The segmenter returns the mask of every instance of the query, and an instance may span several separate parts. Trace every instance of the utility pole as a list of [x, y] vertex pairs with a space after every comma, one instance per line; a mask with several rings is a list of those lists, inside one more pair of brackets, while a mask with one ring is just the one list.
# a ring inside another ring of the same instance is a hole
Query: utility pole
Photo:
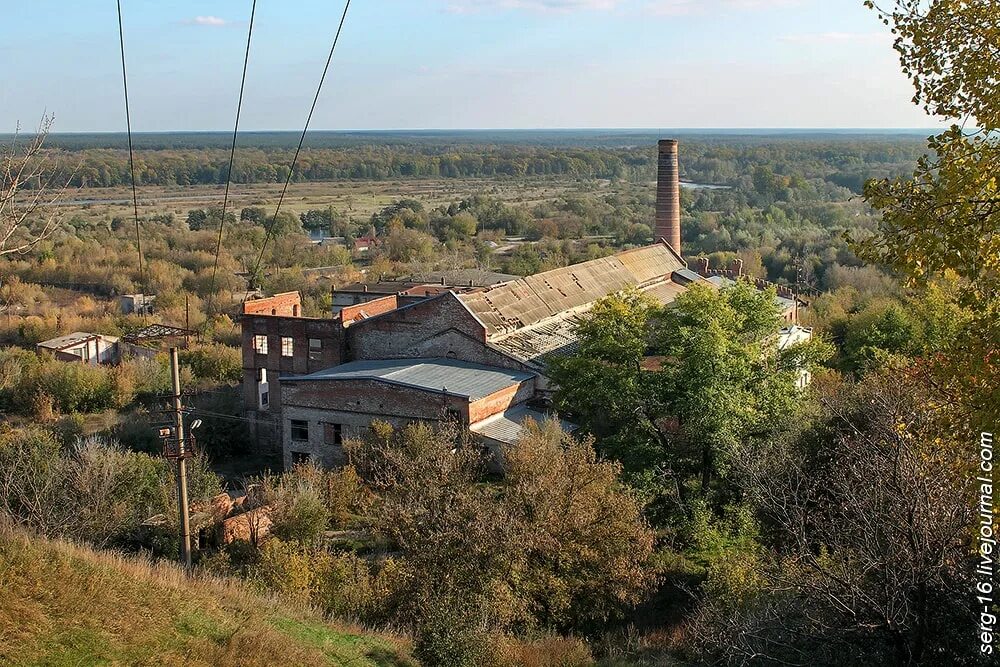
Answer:
[[179, 372], [178, 351], [176, 347], [171, 347], [170, 352], [170, 362], [172, 378], [174, 423], [176, 443], [176, 453], [170, 452], [168, 447], [168, 457], [177, 459], [177, 484], [178, 490], [180, 541], [180, 558], [185, 568], [191, 568], [191, 555], [190, 532], [187, 490], [185, 436], [184, 431]]

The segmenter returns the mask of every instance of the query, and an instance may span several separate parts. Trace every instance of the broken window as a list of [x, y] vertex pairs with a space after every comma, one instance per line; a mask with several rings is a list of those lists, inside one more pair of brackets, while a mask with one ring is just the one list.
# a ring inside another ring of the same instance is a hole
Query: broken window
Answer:
[[302, 464], [308, 464], [310, 460], [310, 454], [305, 452], [300, 452], [292, 451], [291, 454], [293, 464], [297, 465]]
[[291, 432], [291, 437], [292, 441], [301, 442], [309, 442], [309, 425], [307, 420], [290, 420]]
[[338, 446], [343, 444], [343, 425], [338, 423], [324, 424], [324, 439], [326, 444], [331, 445]]
[[254, 335], [254, 348], [257, 353], [266, 355], [268, 352], [267, 335]]
[[284, 357], [289, 357], [293, 356], [294, 347], [294, 343], [293, 338], [289, 337], [281, 337], [281, 355]]
[[257, 385], [258, 389], [258, 395], [259, 399], [258, 404], [260, 409], [266, 409], [269, 404], [269, 389], [267, 377], [267, 370], [261, 367], [258, 371]]
[[315, 338], [309, 338], [309, 360], [320, 360], [322, 356], [322, 343], [321, 339]]

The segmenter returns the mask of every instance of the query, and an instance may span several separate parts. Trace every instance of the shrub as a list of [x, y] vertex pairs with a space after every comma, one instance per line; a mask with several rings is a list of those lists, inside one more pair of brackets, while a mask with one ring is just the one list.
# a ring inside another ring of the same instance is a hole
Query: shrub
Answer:
[[329, 524], [330, 513], [325, 503], [321, 487], [323, 472], [314, 466], [303, 465], [295, 467], [291, 474], [268, 477], [263, 480], [262, 488], [263, 501], [272, 506], [272, 533], [282, 539], [310, 545], [318, 544]]
[[239, 383], [243, 376], [243, 369], [241, 352], [239, 348], [218, 344], [212, 344], [196, 348], [180, 351], [180, 363], [189, 366], [198, 380], [219, 383]]
[[477, 667], [481, 665], [497, 664], [499, 660], [499, 648], [495, 640], [484, 631], [485, 613], [480, 604], [463, 596], [438, 599], [424, 606], [423, 614], [417, 627], [414, 645], [414, 654], [422, 664], [431, 667]]
[[[163, 513], [169, 518], [176, 515], [173, 468], [167, 461], [123, 449], [115, 443], [94, 439], [79, 442], [71, 448], [63, 447], [53, 433], [40, 429], [28, 429], [0, 435], [0, 511], [46, 535], [77, 539], [103, 546], [133, 540], [140, 524], [151, 516]], [[201, 459], [193, 458], [189, 467], [189, 496], [193, 502], [211, 497], [219, 490], [219, 482]]]

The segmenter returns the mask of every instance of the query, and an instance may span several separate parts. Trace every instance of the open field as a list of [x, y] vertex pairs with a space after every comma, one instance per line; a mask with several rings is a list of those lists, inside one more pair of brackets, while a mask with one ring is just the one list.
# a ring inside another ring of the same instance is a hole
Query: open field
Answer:
[[[364, 219], [393, 202], [403, 198], [417, 199], [427, 206], [447, 205], [475, 194], [490, 194], [510, 204], [531, 205], [572, 192], [611, 191], [610, 183], [604, 180], [480, 178], [410, 179], [401, 180], [343, 181], [294, 183], [289, 186], [281, 209], [297, 213], [331, 206], [356, 218]], [[177, 216], [185, 216], [190, 209], [221, 205], [224, 192], [223, 185], [193, 185], [189, 186], [143, 186], [138, 189], [140, 216], [172, 213]], [[132, 195], [129, 187], [68, 189], [55, 205], [59, 216], [67, 219], [79, 215], [87, 218], [96, 217], [132, 216]], [[235, 211], [248, 206], [275, 205], [281, 190], [281, 183], [231, 185], [228, 207]]]

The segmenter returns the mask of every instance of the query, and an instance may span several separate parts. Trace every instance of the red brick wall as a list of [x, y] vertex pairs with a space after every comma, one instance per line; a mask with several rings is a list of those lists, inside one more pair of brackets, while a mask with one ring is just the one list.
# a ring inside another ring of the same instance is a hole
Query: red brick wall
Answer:
[[[279, 428], [275, 431], [268, 422], [260, 429], [254, 424], [251, 428], [263, 449], [277, 447], [280, 436], [281, 394], [278, 379], [280, 375], [302, 375], [338, 365], [343, 362], [343, 328], [339, 319], [320, 319], [263, 315], [245, 315], [242, 319], [242, 348], [244, 373], [243, 394], [245, 415], [252, 417], [259, 415], [263, 419], [276, 421]], [[258, 410], [257, 383], [258, 371], [261, 367], [267, 369], [269, 392], [269, 407], [265, 410]], [[254, 346], [254, 338], [257, 334], [267, 336], [268, 352], [265, 356], [256, 352]], [[284, 357], [281, 353], [281, 337], [291, 337], [293, 342], [293, 357]], [[322, 347], [318, 354], [310, 355], [309, 338], [320, 339]]]
[[247, 301], [243, 306], [243, 313], [253, 315], [270, 315], [290, 317], [297, 317], [301, 315], [301, 300], [299, 292], [295, 291], [275, 295], [271, 297]]
[[343, 307], [340, 312], [340, 317], [346, 327], [358, 320], [386, 313], [396, 309], [400, 305], [399, 300], [396, 295], [389, 295], [376, 299], [355, 305]]
[[532, 379], [500, 391], [471, 403], [469, 407], [469, 415], [470, 423], [474, 423], [486, 418], [502, 412], [513, 406], [530, 398], [534, 392], [534, 380]]

